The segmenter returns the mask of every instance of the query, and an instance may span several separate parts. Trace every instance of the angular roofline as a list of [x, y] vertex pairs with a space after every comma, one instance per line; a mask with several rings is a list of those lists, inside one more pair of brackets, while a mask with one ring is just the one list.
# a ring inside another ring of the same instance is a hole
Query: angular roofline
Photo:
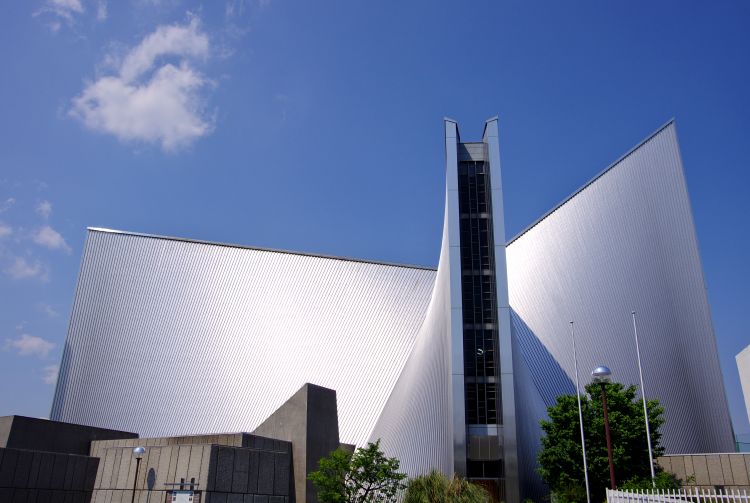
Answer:
[[[483, 129], [482, 138], [484, 138], [486, 131], [487, 126], [490, 122], [497, 121], [499, 122], [499, 115], [495, 115], [485, 121], [484, 127]], [[443, 118], [444, 122], [449, 122], [454, 123], [457, 127], [458, 131], [458, 121], [449, 117], [445, 116]], [[483, 141], [481, 140], [474, 142], [467, 142], [470, 143], [480, 143]]]
[[438, 269], [432, 267], [395, 263], [382, 261], [368, 260], [348, 257], [311, 253], [242, 245], [178, 237], [159, 235], [118, 230], [98, 227], [87, 227], [87, 231], [133, 236], [147, 238], [207, 245], [234, 248], [285, 254], [352, 262], [422, 270], [435, 271]]
[[499, 115], [496, 115], [486, 120], [483, 129], [482, 138], [486, 137], [485, 136], [487, 127], [490, 122], [499, 122]]
[[535, 221], [520, 232], [516, 234], [513, 238], [507, 241], [506, 245], [509, 245], [529, 231], [580, 193], [628, 157], [670, 126], [674, 125], [676, 119], [672, 118], [613, 162], [603, 170], [601, 171], [566, 198], [552, 208]]

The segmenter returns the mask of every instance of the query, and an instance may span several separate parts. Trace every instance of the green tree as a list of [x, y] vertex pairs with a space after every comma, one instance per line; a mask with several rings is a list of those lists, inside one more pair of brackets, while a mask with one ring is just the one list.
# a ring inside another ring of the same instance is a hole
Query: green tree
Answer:
[[[549, 420], [540, 422], [545, 435], [542, 439], [542, 449], [539, 455], [540, 473], [560, 502], [586, 502], [578, 409], [575, 395], [559, 396], [556, 404], [548, 408]], [[608, 383], [606, 388], [616, 480], [620, 485], [632, 479], [650, 479], [650, 473], [646, 432], [641, 398], [637, 397], [635, 385], [626, 387], [619, 383]], [[586, 395], [581, 398], [590, 487], [593, 501], [602, 501], [605, 497], [605, 489], [609, 487], [609, 469], [604, 424], [600, 385], [592, 383], [585, 387]], [[663, 409], [656, 400], [647, 400], [651, 440], [654, 457], [661, 456], [665, 450], [660, 445], [659, 427], [664, 423]]]
[[322, 503], [394, 503], [399, 492], [407, 486], [403, 481], [407, 476], [399, 471], [399, 459], [386, 457], [380, 449], [380, 440], [374, 443], [369, 443], [365, 448], [359, 448], [353, 453], [340, 448], [319, 461], [319, 470], [310, 473], [309, 477], [316, 489], [318, 500]]
[[450, 480], [443, 474], [435, 470], [426, 475], [420, 476], [409, 480], [404, 498], [403, 503], [490, 503], [490, 497], [487, 491], [482, 487], [466, 480], [455, 476]]
[[676, 490], [681, 488], [681, 480], [671, 473], [663, 471], [659, 471], [654, 479], [655, 485], [652, 482], [650, 475], [645, 478], [633, 478], [618, 486], [618, 489], [629, 490], [638, 490], [649, 491], [653, 489], [662, 490]]

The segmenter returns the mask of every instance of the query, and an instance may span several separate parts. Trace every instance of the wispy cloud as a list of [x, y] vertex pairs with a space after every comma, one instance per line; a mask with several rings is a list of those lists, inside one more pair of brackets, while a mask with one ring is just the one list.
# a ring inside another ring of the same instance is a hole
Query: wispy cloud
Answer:
[[9, 198], [8, 198], [4, 201], [0, 203], [0, 213], [3, 213], [9, 210], [15, 203], [16, 202], [15, 198], [11, 197]]
[[38, 309], [46, 315], [52, 318], [58, 317], [59, 313], [50, 305], [45, 303], [41, 303], [39, 304], [38, 305]]
[[180, 0], [133, 0], [138, 4], [145, 6], [150, 6], [155, 7], [166, 6], [173, 7], [180, 3]]
[[9, 236], [13, 233], [13, 228], [8, 225], [1, 222], [0, 223], [0, 238], [6, 237]]
[[20, 336], [14, 339], [6, 339], [5, 344], [6, 351], [8, 349], [15, 350], [18, 355], [23, 356], [36, 356], [42, 358], [47, 357], [52, 349], [54, 349], [55, 344], [40, 337], [27, 334], [21, 334]]
[[70, 25], [74, 22], [75, 16], [80, 15], [84, 13], [84, 7], [80, 0], [47, 0], [42, 7], [33, 13], [34, 17], [42, 15], [50, 17], [49, 27], [53, 32], [57, 32], [62, 27], [62, 21]]
[[82, 13], [84, 10], [83, 6], [80, 0], [50, 0], [46, 2], [54, 8], [65, 11], [71, 12]]
[[46, 270], [39, 261], [30, 262], [22, 257], [15, 257], [12, 261], [11, 265], [5, 269], [5, 273], [14, 279], [38, 278], [42, 280], [47, 280], [47, 272]]
[[42, 378], [45, 383], [51, 385], [56, 384], [58, 378], [59, 372], [59, 365], [48, 365], [50, 366], [45, 366], [42, 370], [43, 373]]
[[100, 0], [97, 5], [96, 16], [97, 20], [101, 22], [106, 20], [108, 16], [108, 6], [106, 1]]
[[[186, 24], [160, 26], [126, 54], [119, 64], [114, 75], [103, 76], [88, 84], [81, 93], [73, 99], [70, 115], [78, 119], [91, 130], [112, 135], [121, 141], [160, 144], [164, 151], [173, 151], [191, 144], [197, 139], [213, 131], [213, 123], [204, 108], [203, 90], [213, 83], [193, 66], [195, 61], [208, 59], [210, 51], [209, 36], [202, 30], [199, 18], [192, 15]], [[111, 55], [109, 60], [117, 60]]]
[[225, 5], [225, 16], [230, 17], [241, 16], [245, 14], [246, 10], [253, 5], [253, 4], [262, 9], [267, 7], [271, 4], [271, 0], [228, 0]]
[[81, 14], [84, 12], [84, 8], [80, 0], [48, 0], [46, 3], [46, 8], [50, 9], [60, 16], [68, 19], [77, 14]]
[[33, 241], [37, 244], [53, 250], [62, 250], [67, 253], [71, 253], [71, 249], [61, 234], [48, 225], [46, 225], [39, 229], [32, 237]]
[[236, 16], [240, 16], [244, 14], [246, 6], [245, 0], [228, 0], [225, 5], [225, 15], [230, 18]]
[[49, 201], [45, 200], [37, 205], [35, 209], [36, 213], [43, 217], [44, 219], [48, 219], [52, 212], [52, 205]]

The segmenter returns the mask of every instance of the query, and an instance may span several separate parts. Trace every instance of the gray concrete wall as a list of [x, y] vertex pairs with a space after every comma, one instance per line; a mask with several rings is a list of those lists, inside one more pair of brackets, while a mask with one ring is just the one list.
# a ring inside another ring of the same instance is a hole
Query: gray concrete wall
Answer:
[[[189, 482], [194, 479], [200, 489], [205, 489], [207, 485], [212, 445], [208, 444], [180, 444], [178, 445], [148, 446], [138, 468], [136, 485], [137, 493], [136, 501], [164, 501], [166, 490], [174, 487], [166, 484], [179, 483], [183, 480]], [[101, 460], [94, 487], [94, 503], [113, 503], [126, 500], [130, 501], [134, 482], [136, 478], [136, 461], [132, 453], [133, 445], [104, 447], [98, 445], [96, 451]]]
[[723, 454], [668, 455], [657, 458], [656, 463], [666, 471], [672, 473], [682, 480], [684, 486], [703, 488], [709, 489], [718, 487], [730, 489], [750, 490], [750, 453], [729, 453]]
[[139, 435], [134, 433], [41, 419], [21, 416], [5, 416], [0, 419], [0, 447], [83, 455], [89, 455], [91, 441], [107, 439], [122, 439], [135, 438]]
[[290, 496], [293, 500], [291, 465], [291, 445], [286, 442], [274, 442], [273, 449], [244, 448], [217, 446], [212, 447], [212, 460], [207, 485], [206, 501], [210, 503], [290, 503]]
[[256, 429], [254, 433], [291, 442], [293, 446], [292, 458], [293, 462], [292, 472], [294, 480], [294, 501], [301, 503], [316, 503], [317, 501], [313, 485], [307, 478], [310, 472], [317, 470], [319, 460], [338, 448], [340, 444], [339, 440], [336, 395], [336, 391], [307, 383], [299, 390]]
[[107, 440], [95, 441], [91, 443], [90, 455], [97, 456], [104, 449], [115, 447], [128, 447], [133, 448], [140, 446], [147, 448], [154, 446], [165, 446], [195, 444], [211, 444], [231, 446], [248, 446], [247, 433], [232, 433], [228, 434], [194, 435], [187, 436], [144, 438], [135, 438], [123, 440]]
[[[291, 443], [244, 433], [235, 434], [127, 440], [119, 442], [115, 441], [93, 442], [91, 454], [101, 457], [101, 463], [95, 480], [93, 498], [93, 503], [129, 503], [132, 496], [133, 484], [136, 480], [135, 501], [141, 503], [161, 503], [165, 500], [167, 490], [180, 487], [173, 485], [184, 482], [186, 490], [192, 480], [196, 483], [195, 489], [201, 492], [202, 502], [261, 503], [288, 503], [291, 490]], [[144, 446], [146, 451], [139, 465], [136, 479], [136, 462], [131, 451], [138, 445]], [[226, 442], [230, 445], [215, 445], [216, 441]], [[190, 439], [196, 443], [183, 443]]]
[[8, 437], [10, 433], [14, 416], [0, 416], [0, 447], [7, 447]]
[[[35, 419], [11, 417], [0, 418], [0, 433], [3, 443], [28, 447], [24, 449], [0, 447], [0, 503], [130, 503], [132, 496], [139, 503], [162, 503], [170, 489], [179, 489], [182, 482], [186, 489], [193, 483], [202, 496], [202, 502], [235, 503], [294, 503], [291, 442], [244, 433], [156, 438], [127, 438], [111, 439], [113, 435], [134, 437], [134, 434]], [[53, 449], [84, 450], [87, 455], [65, 454], [31, 449]], [[146, 450], [139, 464], [133, 456], [133, 448], [142, 445]], [[103, 437], [107, 440], [92, 440]]]
[[90, 501], [99, 462], [97, 458], [78, 455], [4, 448], [0, 448], [0, 503], [25, 503], [29, 501], [37, 503], [86, 503]]

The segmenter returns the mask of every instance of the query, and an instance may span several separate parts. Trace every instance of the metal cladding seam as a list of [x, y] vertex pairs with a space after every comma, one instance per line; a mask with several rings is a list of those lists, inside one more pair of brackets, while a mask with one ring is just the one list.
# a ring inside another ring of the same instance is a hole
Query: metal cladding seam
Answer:
[[448, 211], [447, 204], [440, 259], [431, 302], [411, 353], [368, 441], [380, 440], [383, 451], [388, 455], [400, 459], [402, 471], [412, 477], [424, 474], [434, 469], [452, 477], [454, 469], [453, 446], [451, 361], [450, 308], [450, 280], [448, 230]]
[[89, 230], [52, 412], [52, 419], [116, 428], [153, 436], [252, 430], [307, 381], [337, 390], [342, 442], [364, 443], [408, 355], [430, 299], [435, 274], [433, 270], [236, 247], [122, 233]]
[[[539, 385], [532, 377], [536, 373], [530, 363], [533, 358], [534, 353], [524, 353], [519, 344], [521, 338], [513, 337], [513, 344], [514, 358], [513, 362], [514, 372], [514, 383], [518, 400], [516, 409], [517, 421], [519, 476], [520, 491], [524, 498], [536, 501], [541, 501], [548, 497], [549, 491], [538, 473], [538, 455], [540, 448], [540, 440], [543, 434], [539, 419], [547, 417], [547, 407], [552, 404], [547, 402], [542, 398]], [[513, 312], [513, 332], [517, 334], [517, 316]]]
[[[519, 346], [537, 382], [555, 383], [554, 388], [536, 386], [548, 405], [552, 396], [571, 389], [574, 376], [568, 321], [575, 320], [582, 382], [588, 382], [590, 369], [604, 363], [613, 370], [613, 379], [628, 384], [639, 384], [631, 311], [637, 312], [646, 397], [658, 399], [665, 408], [662, 442], [668, 453], [729, 452], [735, 448], [692, 217], [674, 125], [670, 122], [589, 184], [510, 243], [507, 249], [510, 299]], [[570, 383], [560, 382], [560, 366], [568, 377]]]

